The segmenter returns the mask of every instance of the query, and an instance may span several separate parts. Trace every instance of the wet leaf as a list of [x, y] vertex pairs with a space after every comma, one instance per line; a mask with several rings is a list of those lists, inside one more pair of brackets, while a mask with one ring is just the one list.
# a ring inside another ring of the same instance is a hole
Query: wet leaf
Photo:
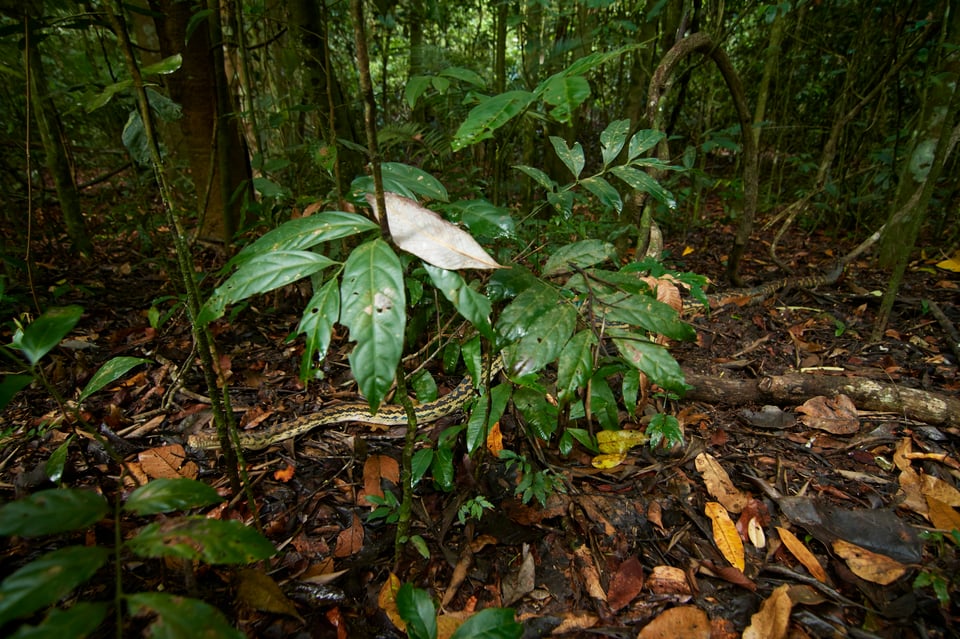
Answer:
[[171, 557], [203, 561], [210, 564], [246, 564], [273, 556], [276, 551], [273, 545], [256, 530], [236, 520], [220, 520], [197, 516], [172, 519], [147, 525], [124, 544], [140, 557]]
[[428, 593], [421, 589], [415, 588], [409, 583], [404, 583], [396, 593], [396, 604], [400, 615], [406, 624], [406, 629], [409, 639], [435, 639], [437, 635], [436, 609]]
[[134, 490], [124, 504], [124, 510], [143, 516], [201, 507], [211, 505], [223, 501], [217, 491], [210, 486], [198, 481], [182, 478], [174, 479], [156, 479]]
[[81, 306], [73, 305], [72, 306], [51, 308], [23, 329], [18, 329], [15, 333], [11, 343], [13, 347], [19, 349], [27, 358], [31, 365], [35, 365], [42, 357], [59, 344], [62, 339], [72, 330], [79, 320], [83, 312]]
[[79, 396], [78, 401], [82, 402], [94, 393], [125, 375], [130, 370], [135, 367], [145, 363], [152, 361], [144, 358], [131, 357], [116, 357], [106, 362], [91, 378]]
[[157, 616], [150, 626], [147, 636], [159, 639], [176, 639], [188, 637], [215, 637], [229, 639], [243, 639], [245, 635], [232, 627], [220, 611], [216, 608], [204, 602], [191, 598], [160, 593], [143, 592], [127, 595], [127, 601], [133, 615], [140, 615], [147, 611], [154, 612]]
[[745, 560], [743, 543], [726, 509], [719, 502], [708, 502], [705, 506], [705, 513], [711, 520], [713, 524], [713, 534], [715, 543], [728, 562], [742, 572], [745, 567]]

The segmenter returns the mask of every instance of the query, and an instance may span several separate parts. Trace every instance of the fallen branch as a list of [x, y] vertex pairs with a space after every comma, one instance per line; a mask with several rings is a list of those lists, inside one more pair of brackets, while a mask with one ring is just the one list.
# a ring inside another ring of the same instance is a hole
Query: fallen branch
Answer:
[[908, 388], [868, 379], [836, 376], [790, 374], [779, 376], [767, 376], [756, 379], [721, 378], [684, 371], [687, 383], [695, 387], [686, 394], [685, 399], [710, 403], [720, 403], [732, 405], [757, 404], [799, 405], [815, 396], [834, 396], [845, 393], [860, 410], [880, 411], [901, 414], [904, 418], [934, 425], [960, 427], [960, 400], [921, 390]]

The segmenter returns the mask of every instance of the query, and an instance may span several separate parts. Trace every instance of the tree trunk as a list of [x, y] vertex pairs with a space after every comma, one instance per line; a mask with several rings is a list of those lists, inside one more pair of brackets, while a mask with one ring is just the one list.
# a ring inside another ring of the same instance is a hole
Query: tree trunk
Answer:
[[75, 251], [88, 256], [92, 254], [93, 246], [86, 229], [81, 209], [79, 194], [64, 139], [59, 113], [49, 93], [38, 44], [38, 38], [33, 21], [28, 19], [28, 34], [25, 55], [29, 73], [31, 100], [35, 119], [44, 148], [46, 165], [52, 177], [57, 192], [65, 228]]

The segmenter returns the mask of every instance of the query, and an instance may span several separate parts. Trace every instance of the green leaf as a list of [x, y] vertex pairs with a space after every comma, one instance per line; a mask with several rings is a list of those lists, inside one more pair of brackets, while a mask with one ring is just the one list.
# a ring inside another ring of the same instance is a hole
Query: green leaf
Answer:
[[467, 68], [456, 66], [448, 67], [440, 71], [439, 75], [456, 79], [481, 88], [486, 85], [484, 78], [472, 70]]
[[17, 330], [13, 338], [11, 345], [21, 351], [27, 358], [31, 365], [35, 365], [42, 357], [59, 344], [62, 339], [74, 328], [83, 313], [83, 309], [75, 304], [70, 306], [50, 308], [37, 319], [22, 330]]
[[197, 28], [199, 28], [203, 22], [205, 20], [212, 14], [212, 10], [208, 9], [202, 9], [197, 11], [191, 16], [186, 28], [184, 37], [185, 43], [189, 40]]
[[629, 339], [614, 337], [613, 340], [624, 360], [648, 376], [651, 381], [666, 389], [682, 395], [686, 391], [687, 387], [683, 373], [678, 363], [665, 348], [651, 342], [639, 339]]
[[629, 166], [614, 166], [609, 171], [636, 190], [643, 192], [648, 193], [658, 201], [671, 209], [675, 209], [678, 205], [671, 193], [645, 172]]
[[561, 138], [557, 136], [550, 136], [549, 140], [558, 156], [564, 164], [571, 172], [574, 178], [578, 179], [585, 165], [585, 159], [582, 145], [576, 141], [572, 147], [568, 147], [565, 141]]
[[434, 452], [431, 448], [422, 448], [414, 453], [411, 464], [411, 480], [412, 486], [416, 487], [426, 474], [432, 464]]
[[222, 316], [226, 305], [279, 288], [323, 270], [335, 262], [324, 256], [309, 251], [284, 250], [256, 256], [244, 264], [223, 284], [216, 289], [201, 311], [197, 321], [201, 325], [206, 324]]
[[288, 191], [277, 183], [267, 178], [261, 177], [253, 177], [252, 184], [254, 189], [265, 198], [279, 199], [288, 195]]
[[453, 454], [452, 443], [446, 445], [438, 444], [434, 454], [431, 466], [431, 471], [434, 482], [445, 492], [450, 492], [455, 488], [454, 478]]
[[339, 320], [340, 310], [340, 290], [336, 278], [331, 278], [317, 290], [305, 308], [296, 332], [306, 334], [306, 346], [303, 354], [300, 375], [301, 381], [306, 382], [317, 365], [326, 355], [332, 337], [334, 324]]
[[418, 75], [410, 77], [405, 88], [404, 96], [409, 108], [413, 109], [417, 101], [430, 86], [432, 78], [428, 76], [421, 76]]
[[551, 277], [557, 275], [570, 273], [572, 266], [581, 269], [588, 268], [609, 261], [616, 261], [617, 257], [616, 249], [611, 243], [595, 239], [589, 239], [576, 242], [562, 246], [551, 254], [543, 268], [543, 277]]
[[490, 429], [502, 416], [512, 393], [512, 384], [499, 384], [490, 390], [489, 405], [486, 395], [481, 397], [474, 407], [467, 422], [466, 433], [466, 442], [468, 454], [472, 455], [474, 451], [481, 449], [484, 445]]
[[396, 601], [399, 614], [406, 624], [408, 637], [412, 639], [437, 639], [436, 609], [428, 593], [424, 590], [415, 588], [408, 582], [403, 584], [397, 592]]
[[102, 567], [111, 553], [108, 549], [100, 547], [69, 546], [45, 554], [12, 573], [0, 583], [0, 627], [14, 619], [27, 616], [46, 606], [54, 604], [92, 576]]
[[108, 104], [116, 94], [123, 92], [133, 86], [132, 80], [127, 79], [107, 86], [98, 94], [86, 102], [85, 109], [88, 114]]
[[[675, 309], [649, 296], [618, 292], [599, 296], [600, 311], [609, 322], [621, 322], [640, 327], [657, 334], [683, 341], [690, 341], [696, 338], [696, 332], [694, 328], [681, 320]], [[608, 331], [611, 336], [624, 335], [629, 333], [619, 329], [613, 328]]]
[[447, 209], [463, 223], [480, 243], [487, 241], [491, 242], [498, 240], [516, 237], [516, 228], [514, 220], [508, 209], [497, 206], [483, 199], [456, 202]]
[[523, 165], [517, 165], [512, 167], [524, 173], [530, 177], [548, 192], [555, 192], [557, 188], [557, 183], [553, 180], [543, 171], [534, 167]]
[[548, 441], [557, 428], [558, 408], [547, 400], [544, 393], [532, 388], [520, 387], [513, 393], [514, 404], [523, 417], [525, 422], [533, 435], [544, 441]]
[[235, 520], [219, 520], [202, 517], [182, 517], [145, 526], [136, 536], [126, 542], [126, 546], [141, 557], [174, 557], [193, 560], [200, 560], [212, 564], [245, 564], [272, 556], [276, 551], [272, 544], [257, 531]]
[[603, 163], [605, 167], [615, 160], [625, 144], [630, 128], [630, 121], [626, 119], [611, 122], [604, 131], [600, 135]]
[[75, 436], [71, 435], [57, 447], [45, 464], [44, 471], [51, 482], [59, 483], [62, 477], [65, 467], [69, 446]]
[[515, 90], [506, 92], [486, 99], [472, 109], [456, 133], [451, 143], [452, 149], [457, 151], [486, 139], [492, 138], [495, 131], [526, 109], [533, 101], [535, 96], [532, 92]]
[[428, 370], [421, 369], [409, 377], [407, 381], [409, 386], [413, 391], [419, 403], [431, 402], [437, 399], [438, 395], [438, 388], [435, 380], [432, 374]]
[[11, 635], [9, 639], [81, 639], [91, 634], [103, 622], [109, 609], [105, 603], [77, 602], [66, 610], [56, 609], [51, 609], [46, 618], [36, 626], [22, 625]]
[[159, 478], [151, 481], [133, 491], [123, 506], [123, 510], [142, 516], [184, 510], [212, 505], [224, 501], [217, 491], [210, 486], [199, 481], [185, 478]]
[[559, 402], [565, 403], [575, 396], [577, 390], [584, 387], [591, 376], [593, 369], [593, 349], [598, 341], [592, 330], [584, 330], [577, 333], [569, 340], [558, 358], [557, 387]]
[[121, 356], [112, 359], [106, 362], [90, 379], [84, 389], [80, 394], [78, 401], [83, 402], [93, 394], [107, 385], [122, 377], [133, 368], [143, 364], [152, 362], [148, 359], [125, 356]]
[[599, 373], [594, 375], [589, 387], [590, 395], [590, 407], [593, 416], [605, 430], [615, 430], [619, 428], [619, 417], [617, 401], [606, 379]]
[[533, 319], [540, 316], [557, 305], [559, 298], [555, 291], [542, 282], [537, 282], [519, 294], [501, 313], [496, 326], [497, 332], [499, 337], [498, 346], [514, 343], [526, 334]]
[[4, 409], [18, 392], [30, 384], [34, 379], [32, 375], [22, 374], [5, 375], [0, 383], [0, 412]]
[[153, 593], [143, 592], [126, 596], [132, 615], [140, 615], [150, 612], [158, 615], [148, 628], [147, 636], [157, 639], [182, 639], [206, 637], [214, 637], [228, 639], [244, 639], [246, 635], [232, 627], [224, 615], [216, 608], [204, 602], [191, 598], [163, 593]]
[[544, 102], [553, 106], [549, 114], [562, 123], [570, 123], [577, 108], [590, 97], [591, 91], [589, 83], [582, 75], [567, 75], [557, 74], [550, 78], [541, 86], [542, 90], [541, 94]]
[[228, 267], [237, 266], [257, 256], [280, 251], [306, 250], [321, 243], [379, 229], [377, 224], [358, 214], [339, 211], [326, 211], [310, 216], [291, 220], [270, 231], [246, 247], [232, 259]]
[[662, 444], [666, 449], [674, 445], [682, 446], [684, 442], [682, 430], [678, 420], [675, 416], [659, 413], [651, 419], [646, 432], [649, 437], [650, 448], [656, 448]]
[[83, 529], [104, 518], [109, 510], [108, 504], [102, 496], [92, 491], [68, 488], [58, 488], [40, 491], [22, 499], [8, 503], [0, 507], [0, 535], [16, 535], [31, 537]]
[[399, 259], [386, 242], [378, 239], [361, 245], [352, 251], [345, 264], [341, 287], [341, 323], [349, 329], [351, 339], [356, 345], [349, 357], [353, 372], [361, 391], [366, 397], [372, 412], [376, 412], [393, 381], [402, 352], [406, 318], [405, 296], [402, 267]]
[[622, 212], [623, 203], [619, 193], [608, 181], [598, 176], [594, 176], [580, 181], [580, 184], [597, 197], [603, 207], [615, 210], [618, 214]]
[[462, 315], [478, 330], [482, 336], [492, 341], [494, 337], [492, 326], [489, 319], [492, 310], [490, 300], [485, 296], [469, 286], [457, 272], [443, 269], [424, 263], [424, 267], [434, 285], [455, 308]]
[[384, 162], [381, 167], [384, 184], [384, 190], [396, 192], [416, 200], [418, 195], [435, 200], [446, 202], [449, 198], [448, 192], [441, 182], [427, 172], [417, 167], [402, 163], [392, 162]]
[[487, 608], [471, 616], [457, 628], [450, 639], [518, 639], [523, 636], [524, 630], [522, 624], [515, 621], [515, 614], [513, 609], [505, 608]]
[[656, 146], [664, 137], [664, 133], [653, 130], [639, 130], [631, 137], [628, 149], [628, 162], [634, 160], [642, 154]]
[[576, 325], [577, 311], [572, 305], [564, 303], [552, 307], [542, 314], [537, 315], [527, 327], [527, 334], [522, 337], [516, 346], [505, 350], [503, 354], [505, 365], [510, 374], [520, 376], [537, 372], [556, 359], [573, 333]]
[[572, 191], [564, 189], [558, 192], [547, 192], [547, 201], [554, 207], [564, 220], [569, 220], [572, 215], [572, 209], [574, 198]]
[[165, 75], [173, 73], [181, 68], [182, 64], [182, 57], [179, 53], [168, 57], [160, 61], [150, 65], [144, 66], [141, 70], [141, 75], [151, 75], [156, 74]]

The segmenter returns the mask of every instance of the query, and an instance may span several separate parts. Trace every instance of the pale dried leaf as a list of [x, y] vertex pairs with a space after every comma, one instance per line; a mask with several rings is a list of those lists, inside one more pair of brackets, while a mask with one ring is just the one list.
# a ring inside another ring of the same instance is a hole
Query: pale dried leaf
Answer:
[[[926, 499], [928, 506], [928, 516], [934, 527], [945, 531], [960, 530], [960, 514], [950, 505], [927, 494]], [[949, 539], [953, 536], [947, 536]]]
[[907, 567], [888, 556], [873, 552], [864, 548], [841, 539], [837, 539], [833, 542], [832, 546], [835, 553], [846, 561], [852, 572], [864, 580], [882, 585], [888, 585], [900, 577], [907, 571]]
[[586, 590], [589, 595], [595, 599], [602, 601], [606, 601], [607, 596], [601, 584], [600, 578], [600, 574], [588, 545], [581, 545], [575, 550], [574, 554], [577, 559], [578, 568]]
[[378, 594], [378, 604], [380, 608], [397, 628], [402, 632], [406, 631], [406, 626], [399, 612], [396, 601], [396, 596], [402, 584], [396, 574], [390, 573], [387, 580], [381, 588]]
[[[431, 265], [450, 270], [469, 269], [480, 269], [485, 270], [502, 268], [474, 239], [471, 235], [415, 201], [394, 193], [384, 193], [389, 230], [394, 242], [402, 249], [419, 257]], [[367, 199], [376, 217], [380, 218], [374, 195], [368, 194]]]
[[928, 506], [922, 490], [922, 481], [920, 475], [910, 467], [908, 466], [900, 472], [899, 481], [900, 492], [903, 496], [900, 506], [907, 508], [921, 515], [926, 516], [928, 512]]
[[764, 530], [758, 519], [755, 517], [749, 518], [747, 533], [748, 537], [755, 548], [762, 549], [766, 547], [766, 540]]
[[784, 545], [793, 555], [807, 570], [814, 578], [823, 583], [827, 583], [827, 576], [822, 566], [813, 553], [790, 531], [781, 527], [777, 527], [776, 529]]
[[742, 492], [734, 486], [727, 473], [720, 463], [712, 456], [706, 453], [700, 453], [695, 460], [697, 470], [703, 475], [704, 482], [709, 494], [722, 504], [727, 511], [739, 514], [750, 499], [750, 495]]
[[809, 427], [820, 429], [838, 435], [844, 435], [856, 433], [860, 427], [857, 409], [848, 396], [841, 394], [833, 398], [828, 398], [821, 396], [814, 397], [795, 409], [801, 414], [800, 420]]
[[743, 632], [742, 639], [784, 639], [787, 635], [792, 604], [789, 594], [789, 585], [783, 584], [775, 589], [771, 594], [761, 605], [760, 610], [751, 617], [751, 623]]
[[720, 551], [730, 564], [737, 568], [742, 572], [745, 567], [745, 558], [743, 544], [735, 525], [725, 508], [719, 502], [708, 502], [705, 506], [705, 513], [712, 520], [714, 541]]
[[653, 568], [650, 575], [646, 581], [646, 587], [653, 593], [659, 595], [683, 595], [688, 596], [692, 594], [690, 586], [687, 580], [687, 576], [684, 570], [680, 568], [672, 566], [661, 565]]
[[932, 497], [952, 507], [960, 507], [960, 492], [950, 484], [934, 476], [927, 474], [921, 475], [922, 485], [922, 492], [927, 497]]
[[508, 606], [533, 590], [535, 586], [535, 561], [528, 544], [523, 544], [520, 566], [505, 577], [502, 582], [501, 588], [503, 605]]
[[692, 639], [711, 639], [711, 625], [707, 614], [699, 608], [694, 606], [680, 606], [665, 610], [642, 629], [636, 639], [676, 639], [680, 637]]
[[199, 467], [193, 461], [186, 461], [186, 454], [182, 445], [174, 444], [150, 449], [138, 454], [138, 459], [144, 472], [153, 479], [164, 478], [173, 479], [183, 477], [194, 479], [198, 477]]

